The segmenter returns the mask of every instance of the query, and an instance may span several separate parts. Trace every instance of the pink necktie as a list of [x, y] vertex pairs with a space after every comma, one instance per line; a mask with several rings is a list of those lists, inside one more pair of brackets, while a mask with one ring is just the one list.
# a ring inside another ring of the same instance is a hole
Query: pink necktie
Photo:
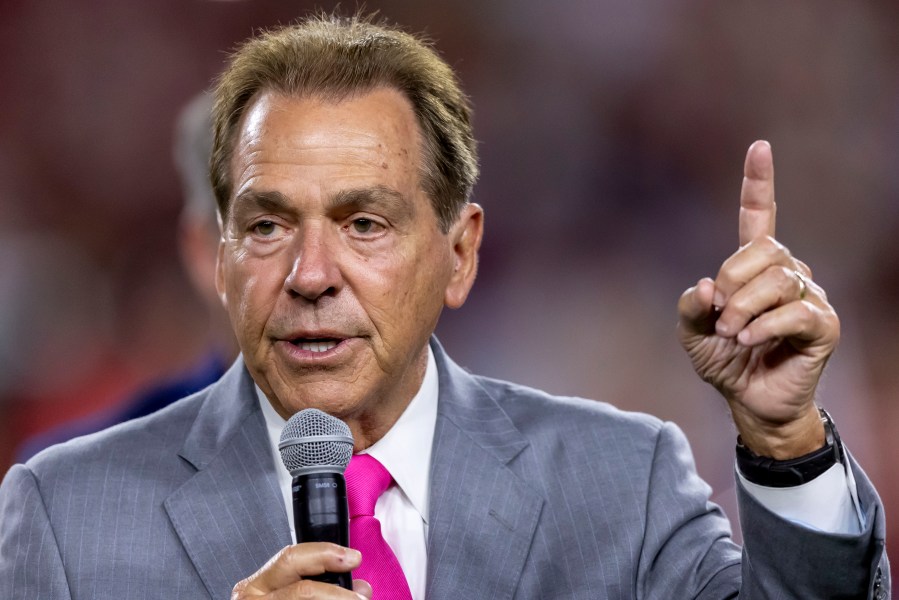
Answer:
[[411, 600], [410, 588], [400, 565], [394, 553], [382, 535], [380, 522], [374, 517], [374, 510], [377, 499], [391, 484], [393, 480], [389, 472], [372, 456], [365, 454], [353, 455], [345, 472], [350, 518], [350, 546], [362, 553], [362, 563], [353, 573], [354, 578], [365, 579], [373, 588], [373, 600]]

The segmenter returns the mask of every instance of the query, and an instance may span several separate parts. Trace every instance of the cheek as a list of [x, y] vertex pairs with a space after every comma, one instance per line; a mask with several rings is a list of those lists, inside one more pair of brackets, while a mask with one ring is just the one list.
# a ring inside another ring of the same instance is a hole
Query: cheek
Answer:
[[405, 318], [415, 308], [410, 305], [410, 293], [415, 288], [410, 273], [410, 265], [402, 265], [401, 261], [381, 257], [358, 262], [353, 268], [344, 270], [348, 291], [368, 319], [381, 334], [389, 336], [388, 331], [401, 327]]
[[392, 282], [387, 291], [386, 300], [394, 306], [394, 311], [399, 314], [405, 327], [421, 324], [436, 319], [443, 306], [444, 293], [451, 271], [447, 258], [444, 254], [433, 252], [419, 254], [416, 260], [404, 261], [403, 266], [393, 273]]
[[228, 309], [232, 323], [239, 336], [258, 337], [253, 333], [260, 331], [263, 327], [277, 298], [276, 294], [270, 293], [274, 282], [264, 278], [264, 274], [271, 271], [264, 269], [254, 268], [250, 261], [240, 261], [229, 265], [225, 272], [225, 281]]

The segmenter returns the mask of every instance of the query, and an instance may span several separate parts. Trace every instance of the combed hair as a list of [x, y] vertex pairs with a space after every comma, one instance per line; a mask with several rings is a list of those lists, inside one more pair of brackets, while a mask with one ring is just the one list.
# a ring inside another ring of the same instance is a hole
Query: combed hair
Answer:
[[469, 200], [478, 172], [476, 146], [471, 127], [471, 106], [452, 69], [436, 53], [427, 41], [388, 25], [373, 22], [372, 17], [357, 15], [347, 18], [334, 15], [317, 15], [288, 26], [264, 32], [246, 41], [237, 49], [216, 85], [213, 113], [214, 138], [210, 169], [213, 188], [222, 218], [227, 218], [232, 191], [230, 163], [242, 116], [257, 94], [270, 90], [291, 97], [318, 96], [336, 101], [380, 87], [391, 87], [404, 94], [413, 107], [424, 141], [421, 178], [423, 189], [431, 200], [442, 230], [446, 232]]

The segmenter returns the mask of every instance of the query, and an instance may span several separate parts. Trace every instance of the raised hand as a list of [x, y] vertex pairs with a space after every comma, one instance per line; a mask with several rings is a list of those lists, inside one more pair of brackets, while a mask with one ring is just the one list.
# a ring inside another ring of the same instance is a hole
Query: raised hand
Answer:
[[719, 390], [729, 404], [735, 423], [744, 443], [757, 454], [782, 459], [797, 457], [822, 447], [825, 435], [813, 398], [826, 362], [839, 340], [840, 322], [823, 289], [813, 282], [810, 269], [775, 238], [774, 170], [770, 144], [758, 140], [747, 151], [740, 201], [739, 232], [740, 248], [723, 263], [715, 279], [704, 278], [682, 294], [679, 303], [678, 335], [699, 376]]

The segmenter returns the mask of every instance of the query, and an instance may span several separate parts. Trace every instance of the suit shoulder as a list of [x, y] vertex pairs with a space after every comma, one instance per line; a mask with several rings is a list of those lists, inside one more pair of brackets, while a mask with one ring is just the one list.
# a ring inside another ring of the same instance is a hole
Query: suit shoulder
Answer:
[[661, 419], [645, 413], [623, 410], [603, 401], [570, 396], [556, 396], [541, 390], [510, 382], [476, 375], [477, 380], [525, 435], [552, 431], [564, 436], [573, 436], [588, 434], [594, 439], [607, 438], [611, 439], [626, 438], [632, 443], [637, 440], [644, 440], [653, 447], [664, 423]]
[[82, 468], [93, 463], [125, 462], [162, 451], [171, 451], [172, 445], [184, 439], [208, 393], [208, 389], [183, 398], [152, 414], [114, 425], [101, 431], [78, 437], [49, 447], [28, 460], [25, 464], [39, 480], [48, 475], [74, 469], [75, 465]]
[[[660, 449], [664, 449], [665, 440], [676, 431], [676, 427], [652, 415], [622, 410], [608, 403], [584, 398], [555, 396], [543, 391], [513, 383], [486, 378], [477, 378], [483, 390], [508, 419], [510, 425], [526, 444], [511, 467], [527, 486], [540, 491], [544, 498], [555, 498], [556, 490], [568, 490], [563, 497], [579, 505], [577, 513], [595, 515], [597, 519], [604, 519], [600, 515], [616, 512], [630, 530], [637, 531], [645, 525], [647, 501], [654, 472], [659, 466]], [[597, 481], [626, 481], [601, 501], [597, 501]], [[671, 469], [665, 461], [660, 465], [667, 473], [692, 477], [693, 472], [688, 453], [676, 452], [686, 461], [682, 470]], [[621, 511], [620, 498], [626, 498], [627, 511]], [[554, 507], [560, 506], [553, 500], [549, 504]]]

